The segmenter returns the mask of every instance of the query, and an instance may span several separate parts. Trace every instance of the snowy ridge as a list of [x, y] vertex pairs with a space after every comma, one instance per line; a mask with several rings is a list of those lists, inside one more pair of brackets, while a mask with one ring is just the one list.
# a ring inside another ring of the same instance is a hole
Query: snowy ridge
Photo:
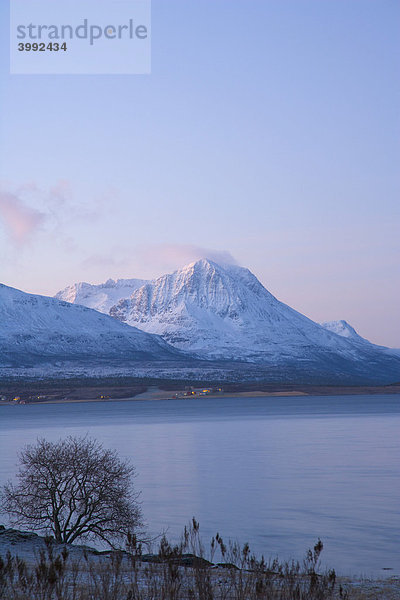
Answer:
[[338, 320], [334, 321], [331, 321], [319, 323], [323, 328], [345, 338], [352, 340], [355, 342], [368, 344], [370, 345], [374, 345], [366, 339], [359, 335], [356, 331], [347, 321], [343, 320]]
[[111, 307], [116, 304], [119, 300], [129, 297], [135, 290], [145, 284], [147, 280], [137, 279], [116, 279], [118, 280], [109, 279], [104, 283], [96, 285], [83, 282], [73, 284], [58, 292], [55, 296], [57, 299], [91, 308], [103, 313], [108, 314]]
[[19, 366], [46, 357], [53, 357], [61, 359], [95, 359], [144, 360], [170, 360], [175, 358], [176, 352], [160, 338], [119, 323], [110, 317], [88, 308], [72, 304], [52, 298], [29, 294], [0, 284], [0, 365], [15, 364]]

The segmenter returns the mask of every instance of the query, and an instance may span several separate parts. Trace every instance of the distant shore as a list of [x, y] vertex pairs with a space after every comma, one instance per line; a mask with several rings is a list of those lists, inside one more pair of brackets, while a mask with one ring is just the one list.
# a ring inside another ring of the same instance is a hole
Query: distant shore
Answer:
[[[168, 391], [159, 389], [155, 390], [150, 390], [133, 396], [125, 397], [100, 397], [48, 398], [41, 400], [32, 400], [24, 401], [23, 404], [59, 404], [72, 403], [95, 402], [108, 402], [127, 401], [125, 402], [140, 401], [171, 400], [185, 400], [202, 399], [206, 398], [213, 399], [249, 397], [274, 397], [297, 396], [305, 396], [310, 395], [302, 391], [276, 392], [268, 392], [260, 391], [220, 393], [216, 394], [193, 395], [185, 396], [181, 394], [180, 390]], [[8, 401], [0, 401], [0, 405], [11, 405], [17, 403], [12, 400]]]
[[400, 384], [384, 386], [336, 386], [296, 385], [248, 384], [230, 384], [218, 391], [210, 386], [210, 391], [204, 386], [205, 391], [201, 388], [167, 385], [147, 385], [140, 384], [112, 385], [102, 384], [98, 381], [96, 385], [72, 385], [67, 381], [62, 383], [42, 382], [25, 383], [23, 390], [17, 382], [0, 385], [0, 405], [29, 404], [41, 404], [95, 402], [167, 400], [180, 399], [189, 401], [193, 399], [206, 399], [272, 397], [333, 396], [341, 395], [382, 394], [400, 394]]
[[189, 401], [195, 399], [202, 399], [206, 398], [213, 399], [249, 397], [304, 396], [309, 394], [299, 391], [283, 392], [272, 392], [254, 391], [248, 392], [222, 393], [198, 395], [198, 394], [186, 396], [182, 395], [179, 390], [171, 392], [159, 389], [157, 390], [150, 390], [132, 397], [94, 398], [78, 399], [80, 398], [70, 399], [66, 398], [58, 400], [45, 400], [40, 403], [68, 403], [91, 402], [104, 402], [127, 401], [143, 401], [166, 400], [185, 400]]

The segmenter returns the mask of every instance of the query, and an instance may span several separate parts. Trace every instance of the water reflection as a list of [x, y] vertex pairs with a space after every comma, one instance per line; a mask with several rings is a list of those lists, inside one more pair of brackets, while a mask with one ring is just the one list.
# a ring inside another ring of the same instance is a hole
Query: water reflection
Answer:
[[218, 531], [224, 536], [250, 542], [253, 549], [268, 556], [273, 555], [301, 557], [319, 536], [325, 543], [324, 559], [343, 572], [383, 575], [382, 567], [393, 567], [398, 574], [398, 557], [400, 468], [400, 409], [398, 396], [333, 397], [268, 398], [101, 403], [0, 407], [0, 481], [14, 475], [17, 452], [24, 444], [34, 442], [38, 436], [53, 440], [70, 434], [94, 436], [107, 446], [116, 448], [122, 456], [131, 457], [138, 470], [137, 487], [141, 489], [144, 512], [152, 533], [168, 528], [172, 538], [195, 514], [206, 538]]

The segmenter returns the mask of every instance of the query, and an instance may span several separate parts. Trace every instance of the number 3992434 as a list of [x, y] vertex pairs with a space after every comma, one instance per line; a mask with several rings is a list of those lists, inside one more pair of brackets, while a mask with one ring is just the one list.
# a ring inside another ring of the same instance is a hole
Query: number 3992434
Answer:
[[56, 42], [51, 42], [47, 43], [41, 42], [43, 43], [18, 43], [18, 51], [32, 51], [36, 52], [53, 51], [57, 52], [58, 51], [67, 51], [67, 46], [66, 42], [60, 44]]

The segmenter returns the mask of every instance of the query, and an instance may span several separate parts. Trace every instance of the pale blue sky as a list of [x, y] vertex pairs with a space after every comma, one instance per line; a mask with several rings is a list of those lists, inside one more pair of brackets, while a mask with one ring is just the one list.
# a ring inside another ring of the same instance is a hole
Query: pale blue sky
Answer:
[[400, 347], [399, 301], [400, 95], [400, 3], [396, 0], [200, 0], [152, 0], [152, 74], [148, 76], [10, 76], [8, 64], [8, 14], [2, 3], [1, 57], [0, 232], [0, 281], [30, 292], [52, 294], [71, 283], [82, 280], [97, 283], [111, 277], [153, 277], [205, 254], [218, 257], [220, 252], [229, 252], [239, 264], [249, 267], [274, 295], [316, 321], [344, 318], [373, 342]]

